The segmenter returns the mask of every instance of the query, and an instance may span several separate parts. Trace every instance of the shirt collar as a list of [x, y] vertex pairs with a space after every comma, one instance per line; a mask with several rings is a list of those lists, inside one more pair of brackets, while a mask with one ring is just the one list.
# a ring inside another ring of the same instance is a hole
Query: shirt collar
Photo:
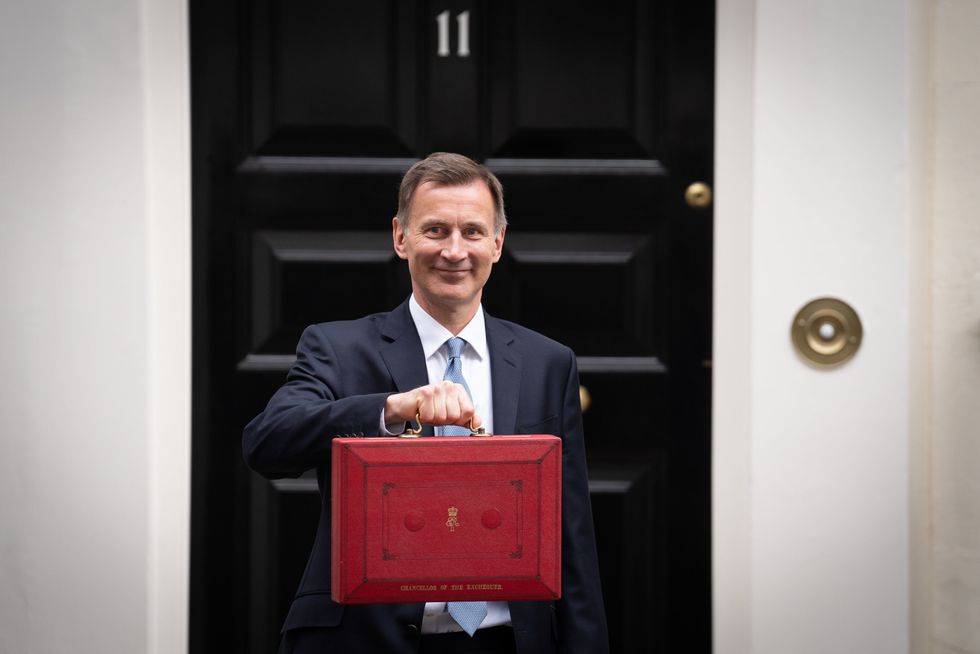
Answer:
[[[444, 345], [446, 341], [454, 335], [425, 311], [419, 304], [413, 294], [409, 301], [409, 309], [419, 335], [424, 355], [427, 360]], [[467, 342], [467, 346], [481, 361], [487, 359], [488, 355], [484, 313], [481, 304], [474, 316], [458, 335]]]

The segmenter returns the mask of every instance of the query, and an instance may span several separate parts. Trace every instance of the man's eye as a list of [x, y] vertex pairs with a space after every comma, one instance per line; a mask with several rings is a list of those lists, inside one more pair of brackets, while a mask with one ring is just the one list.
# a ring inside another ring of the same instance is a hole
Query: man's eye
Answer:
[[481, 236], [481, 231], [476, 228], [466, 228], [464, 231], [464, 235], [471, 237], [476, 237]]
[[442, 233], [442, 226], [430, 226], [426, 229], [426, 233], [433, 235], [438, 235]]

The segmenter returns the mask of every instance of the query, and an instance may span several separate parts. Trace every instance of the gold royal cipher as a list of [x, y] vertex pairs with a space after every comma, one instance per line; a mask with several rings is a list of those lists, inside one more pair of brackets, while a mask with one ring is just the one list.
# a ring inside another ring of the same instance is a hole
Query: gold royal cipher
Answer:
[[457, 518], [458, 512], [457, 507], [448, 507], [448, 518], [445, 525], [449, 528], [450, 532], [454, 532], [457, 527], [459, 526], [459, 522]]

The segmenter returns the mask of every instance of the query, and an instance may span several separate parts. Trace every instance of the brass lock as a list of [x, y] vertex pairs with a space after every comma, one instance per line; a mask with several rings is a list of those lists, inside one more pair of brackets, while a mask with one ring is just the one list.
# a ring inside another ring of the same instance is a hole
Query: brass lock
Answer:
[[710, 186], [703, 182], [694, 182], [688, 186], [685, 192], [685, 200], [688, 206], [697, 209], [704, 209], [710, 206], [712, 202], [712, 191]]
[[791, 329], [791, 338], [798, 352], [811, 363], [823, 366], [833, 366], [841, 364], [850, 359], [860, 347], [863, 331], [859, 317], [852, 307], [839, 299], [829, 297], [816, 299], [808, 303], [796, 314]]
[[581, 408], [582, 413], [585, 413], [590, 408], [591, 404], [591, 395], [587, 387], [580, 385], [579, 390], [579, 396]]

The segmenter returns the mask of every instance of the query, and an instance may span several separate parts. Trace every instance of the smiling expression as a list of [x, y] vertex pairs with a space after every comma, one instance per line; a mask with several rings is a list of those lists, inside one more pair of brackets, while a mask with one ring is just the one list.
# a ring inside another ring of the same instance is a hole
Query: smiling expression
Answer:
[[492, 197], [485, 183], [479, 180], [463, 185], [445, 185], [426, 181], [416, 189], [412, 200], [407, 224], [403, 227], [397, 219], [393, 219], [393, 239], [395, 252], [399, 257], [408, 261], [413, 290], [417, 301], [428, 313], [441, 322], [446, 318], [463, 314], [467, 322], [479, 306], [483, 288], [490, 274], [492, 265], [500, 259], [505, 230], [494, 233], [494, 207]]

